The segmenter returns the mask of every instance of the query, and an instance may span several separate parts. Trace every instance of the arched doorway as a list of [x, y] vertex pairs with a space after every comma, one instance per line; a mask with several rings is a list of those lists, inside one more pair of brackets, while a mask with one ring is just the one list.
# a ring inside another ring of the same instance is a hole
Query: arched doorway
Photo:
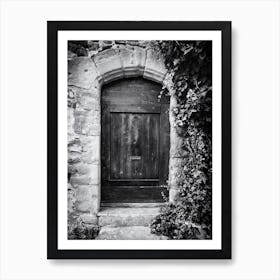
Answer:
[[126, 78], [115, 81], [103, 86], [101, 97], [101, 205], [116, 203], [143, 203], [164, 202], [164, 197], [168, 197], [167, 189], [162, 186], [167, 184], [169, 169], [169, 165], [170, 129], [168, 112], [169, 108], [169, 98], [166, 97], [158, 98], [162, 85], [142, 78]]

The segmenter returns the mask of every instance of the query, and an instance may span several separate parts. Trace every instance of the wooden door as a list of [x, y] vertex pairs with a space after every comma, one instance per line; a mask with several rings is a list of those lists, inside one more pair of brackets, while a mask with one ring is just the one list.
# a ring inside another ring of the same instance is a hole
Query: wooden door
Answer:
[[159, 103], [158, 98], [161, 88], [161, 86], [152, 82], [141, 79], [126, 79], [109, 84], [103, 88], [101, 101], [102, 105], [102, 136], [101, 149], [102, 167], [101, 171], [102, 175], [101, 198], [102, 203], [137, 202], [163, 202], [162, 191], [167, 195], [166, 189], [162, 185], [166, 184], [168, 177], [169, 147], [169, 124], [168, 111], [169, 105], [168, 99], [162, 99]]

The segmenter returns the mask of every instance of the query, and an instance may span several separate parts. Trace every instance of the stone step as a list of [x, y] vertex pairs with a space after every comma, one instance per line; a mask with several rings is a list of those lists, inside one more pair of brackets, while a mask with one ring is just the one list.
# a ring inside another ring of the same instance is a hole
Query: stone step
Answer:
[[168, 238], [164, 236], [158, 236], [154, 234], [152, 234], [150, 228], [145, 226], [129, 226], [115, 227], [105, 226], [103, 227], [102, 227], [96, 239], [99, 240], [165, 240]]
[[125, 207], [111, 208], [108, 207], [101, 210], [98, 214], [99, 219], [98, 220], [98, 224], [101, 226], [119, 227], [124, 226], [149, 226], [153, 218], [159, 213], [160, 207], [149, 207], [129, 208]]

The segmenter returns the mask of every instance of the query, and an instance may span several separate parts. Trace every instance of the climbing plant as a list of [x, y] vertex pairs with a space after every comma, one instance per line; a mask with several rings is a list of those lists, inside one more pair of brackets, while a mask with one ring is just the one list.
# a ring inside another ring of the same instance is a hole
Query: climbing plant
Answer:
[[176, 105], [171, 108], [175, 121], [176, 133], [183, 141], [182, 147], [187, 155], [183, 169], [183, 175], [176, 187], [179, 191], [179, 199], [177, 203], [173, 204], [167, 204], [162, 210], [161, 214], [154, 219], [151, 225], [151, 229], [153, 233], [165, 235], [172, 239], [186, 239], [211, 238], [212, 234], [212, 134], [212, 48], [211, 41], [153, 41], [152, 47], [161, 52], [170, 78], [169, 91], [165, 85], [161, 94], [171, 94], [176, 100]]

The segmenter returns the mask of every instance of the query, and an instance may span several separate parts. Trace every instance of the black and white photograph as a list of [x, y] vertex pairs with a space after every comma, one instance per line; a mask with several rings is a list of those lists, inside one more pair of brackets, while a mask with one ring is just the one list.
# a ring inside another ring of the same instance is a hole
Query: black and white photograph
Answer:
[[[212, 41], [100, 41], [68, 41], [68, 48], [68, 195], [68, 239], [75, 239], [212, 239], [212, 158], [212, 80], [211, 76], [212, 62]], [[86, 88], [88, 72], [92, 75], [92, 79], [101, 80], [103, 84], [101, 92], [93, 86]], [[98, 71], [96, 79], [92, 71], [95, 65]]]
[[[58, 33], [58, 214], [58, 247], [63, 250], [76, 248], [90, 250], [154, 249], [176, 249], [186, 250], [221, 249], [222, 232], [222, 221], [218, 213], [222, 211], [221, 155], [222, 151], [221, 113], [222, 107], [221, 95], [228, 96], [221, 90], [221, 31], [185, 33], [179, 35], [169, 30], [162, 39], [148, 39], [158, 37], [156, 31], [140, 31], [131, 36], [132, 32], [117, 30], [115, 31], [92, 31], [65, 33]], [[230, 152], [230, 144], [224, 142], [224, 153]], [[230, 23], [223, 23], [224, 28], [230, 28]], [[211, 155], [215, 146], [216, 156]], [[97, 23], [93, 22], [89, 25], [94, 27]], [[230, 225], [230, 215], [226, 221]], [[139, 29], [144, 25], [138, 23]]]

